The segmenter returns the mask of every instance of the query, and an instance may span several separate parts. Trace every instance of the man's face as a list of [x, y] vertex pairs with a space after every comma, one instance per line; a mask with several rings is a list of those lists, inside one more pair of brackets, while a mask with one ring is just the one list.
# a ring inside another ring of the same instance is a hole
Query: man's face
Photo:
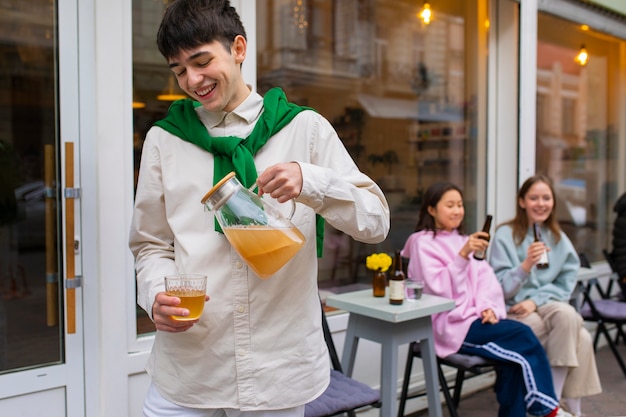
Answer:
[[183, 50], [177, 55], [168, 60], [169, 66], [176, 77], [179, 85], [191, 98], [198, 101], [209, 111], [224, 111], [229, 112], [235, 109], [248, 95], [249, 91], [242, 77], [240, 66], [245, 57], [246, 49], [246, 40], [238, 35], [228, 51], [220, 41], [214, 41], [189, 50]]

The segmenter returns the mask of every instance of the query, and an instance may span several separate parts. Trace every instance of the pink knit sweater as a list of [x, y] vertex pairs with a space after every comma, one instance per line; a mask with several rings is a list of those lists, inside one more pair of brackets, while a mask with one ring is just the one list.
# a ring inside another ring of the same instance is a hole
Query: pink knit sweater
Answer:
[[477, 261], [470, 255], [469, 261], [460, 256], [459, 252], [469, 237], [456, 232], [438, 231], [435, 237], [431, 231], [420, 231], [410, 235], [401, 253], [403, 257], [409, 258], [408, 271], [408, 279], [424, 279], [424, 293], [445, 297], [456, 301], [456, 307], [452, 310], [433, 315], [432, 320], [436, 352], [438, 356], [444, 357], [458, 351], [467, 334], [470, 326], [476, 319], [481, 318], [481, 312], [490, 307], [499, 319], [506, 318], [506, 313], [502, 289], [490, 265], [485, 261]]

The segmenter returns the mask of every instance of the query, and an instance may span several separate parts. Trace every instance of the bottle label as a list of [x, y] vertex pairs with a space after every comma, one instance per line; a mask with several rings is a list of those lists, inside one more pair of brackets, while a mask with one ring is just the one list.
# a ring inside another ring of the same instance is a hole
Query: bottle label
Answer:
[[405, 291], [404, 288], [404, 280], [389, 280], [389, 296], [390, 300], [403, 300]]
[[547, 251], [544, 251], [541, 256], [538, 262], [536, 263], [539, 265], [547, 265], [549, 261], [548, 262], [548, 258]]
[[485, 258], [485, 251], [481, 250], [476, 250], [473, 255], [475, 259], [480, 260], [484, 260]]

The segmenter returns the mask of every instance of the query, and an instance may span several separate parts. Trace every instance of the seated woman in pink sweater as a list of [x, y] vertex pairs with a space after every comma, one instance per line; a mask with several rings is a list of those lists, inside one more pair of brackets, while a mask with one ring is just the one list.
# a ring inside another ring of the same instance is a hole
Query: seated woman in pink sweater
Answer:
[[527, 413], [534, 416], [572, 416], [559, 408], [554, 389], [549, 365], [545, 352], [535, 335], [528, 326], [513, 320], [507, 320], [502, 289], [488, 262], [475, 260], [471, 255], [474, 251], [486, 250], [488, 242], [482, 238], [487, 236], [481, 231], [468, 236], [462, 233], [464, 208], [461, 189], [450, 183], [435, 183], [426, 190], [415, 233], [410, 235], [401, 254], [408, 259], [408, 279], [422, 279], [425, 283], [423, 292], [456, 300], [456, 307], [450, 311], [433, 315], [432, 320], [436, 352], [439, 357], [445, 357], [456, 352], [482, 356], [499, 362], [497, 379], [495, 388], [499, 406], [499, 417], [526, 417]]

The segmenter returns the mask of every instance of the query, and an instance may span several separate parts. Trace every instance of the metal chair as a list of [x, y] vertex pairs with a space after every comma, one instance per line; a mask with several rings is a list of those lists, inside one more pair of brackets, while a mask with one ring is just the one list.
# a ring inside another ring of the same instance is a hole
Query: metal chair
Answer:
[[[626, 301], [610, 298], [610, 292], [604, 291], [603, 290], [597, 278], [593, 278], [584, 283], [579, 281], [578, 285], [583, 295], [583, 305], [581, 306], [580, 313], [584, 320], [596, 323], [597, 326], [594, 341], [594, 349], [596, 349], [600, 334], [603, 334], [623, 373], [626, 377], [626, 365], [617, 348], [617, 343], [620, 337], [626, 341], [626, 337], [622, 326], [626, 323]], [[607, 326], [614, 325], [617, 332], [615, 339], [612, 339]], [[594, 300], [591, 294], [594, 289], [600, 294], [601, 298]]]
[[330, 372], [331, 381], [328, 387], [320, 397], [305, 405], [305, 417], [327, 417], [346, 414], [350, 417], [356, 417], [355, 410], [363, 407], [370, 406], [378, 408], [381, 406], [380, 397], [380, 392], [372, 388], [367, 385], [345, 375], [342, 370], [341, 366], [327, 321], [323, 306], [322, 307], [322, 323], [325, 341], [328, 349], [331, 360], [332, 368]]
[[[451, 417], [458, 417], [457, 409], [459, 405], [461, 397], [463, 383], [465, 379], [496, 370], [497, 362], [478, 356], [455, 353], [444, 358], [437, 358], [439, 383], [443, 394]], [[413, 362], [414, 358], [418, 357], [421, 358], [421, 350], [419, 340], [411, 343], [408, 350], [408, 354], [398, 412], [398, 417], [403, 417], [407, 400], [424, 395], [424, 393], [419, 393], [408, 396], [408, 389]], [[442, 367], [443, 365], [457, 369], [454, 385], [450, 386], [447, 381]], [[472, 376], [467, 376], [468, 372]]]

